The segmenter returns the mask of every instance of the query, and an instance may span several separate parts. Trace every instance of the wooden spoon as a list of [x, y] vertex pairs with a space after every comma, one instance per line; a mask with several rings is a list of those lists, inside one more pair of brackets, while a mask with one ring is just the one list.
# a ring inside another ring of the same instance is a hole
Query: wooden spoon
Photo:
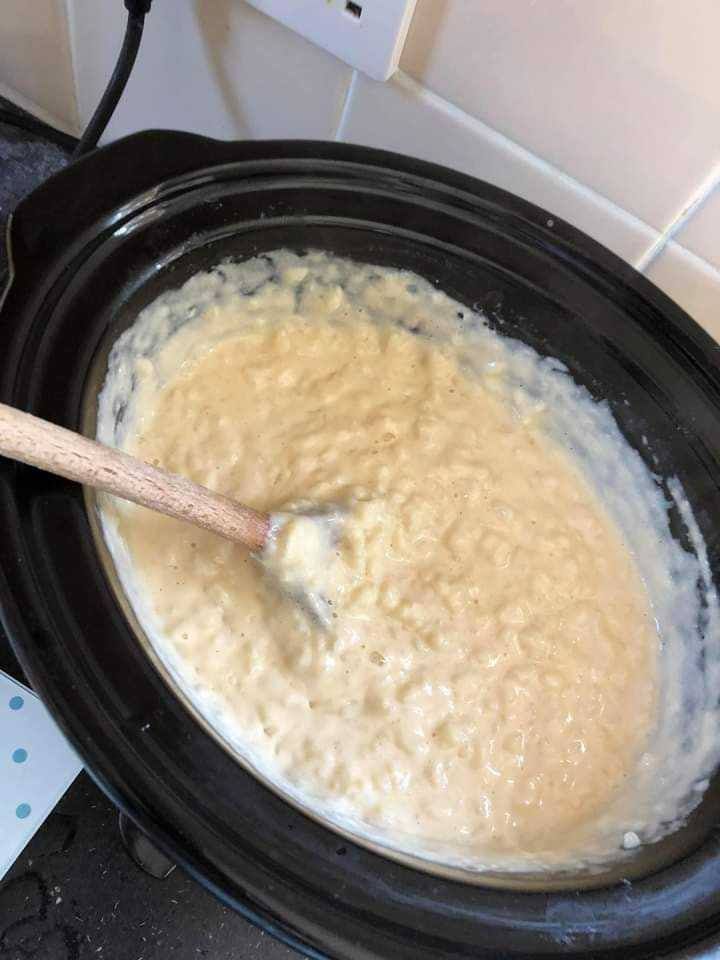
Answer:
[[183, 477], [152, 466], [129, 455], [39, 418], [0, 403], [0, 454], [46, 471], [106, 492], [164, 514], [209, 530], [227, 539], [243, 544], [255, 553], [261, 553], [267, 543], [271, 528], [271, 517], [214, 492]]

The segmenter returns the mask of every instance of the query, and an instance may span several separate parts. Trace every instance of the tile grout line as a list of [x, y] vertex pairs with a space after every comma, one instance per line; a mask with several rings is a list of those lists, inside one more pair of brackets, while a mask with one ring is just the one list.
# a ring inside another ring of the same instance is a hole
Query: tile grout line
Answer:
[[77, 135], [81, 137], [83, 126], [80, 115], [80, 91], [77, 48], [77, 34], [75, 18], [75, 12], [70, 0], [64, 0], [64, 9], [67, 31], [67, 38], [71, 64], [72, 90], [75, 118], [75, 124], [77, 128]]
[[543, 172], [555, 177], [571, 189], [578, 192], [614, 213], [619, 214], [652, 233], [659, 232], [638, 216], [574, 177], [505, 134], [476, 117], [417, 81], [403, 70], [398, 70], [389, 82], [396, 82], [410, 94], [424, 98], [432, 105], [443, 110], [455, 119], [469, 126], [486, 137], [490, 136], [498, 143], [510, 149]]
[[720, 164], [717, 164], [692, 196], [690, 200], [673, 221], [660, 233], [655, 241], [635, 263], [635, 269], [644, 273], [665, 248], [690, 220], [700, 207], [720, 184]]
[[[720, 187], [720, 164], [716, 165], [675, 220], [661, 232], [652, 227], [639, 217], [533, 152], [506, 135], [425, 86], [403, 71], [399, 69], [392, 79], [409, 93], [427, 100], [434, 106], [445, 111], [459, 121], [488, 135], [534, 164], [544, 173], [556, 177], [569, 188], [582, 194], [614, 214], [626, 218], [656, 235], [656, 239], [645, 252], [633, 265], [639, 271], [644, 271], [657, 256], [667, 243], [683, 227], [716, 187]], [[713, 269], [701, 256], [696, 258]]]
[[357, 82], [358, 71], [353, 68], [346, 90], [345, 95], [336, 126], [333, 140], [337, 142], [343, 139], [348, 120], [350, 108]]
[[[539, 168], [556, 177], [572, 189], [581, 193], [612, 212], [628, 219], [656, 235], [656, 239], [634, 264], [635, 269], [643, 273], [672, 239], [692, 217], [697, 210], [720, 184], [720, 164], [716, 165], [705, 179], [678, 216], [664, 230], [659, 231], [634, 214], [552, 164], [512, 139], [428, 88], [400, 69], [388, 82], [395, 82], [409, 93], [420, 96], [464, 123], [476, 128], [519, 154]], [[334, 138], [337, 142], [343, 138], [349, 117], [350, 107], [357, 84], [358, 70], [353, 70]], [[697, 258], [711, 267], [702, 257]]]

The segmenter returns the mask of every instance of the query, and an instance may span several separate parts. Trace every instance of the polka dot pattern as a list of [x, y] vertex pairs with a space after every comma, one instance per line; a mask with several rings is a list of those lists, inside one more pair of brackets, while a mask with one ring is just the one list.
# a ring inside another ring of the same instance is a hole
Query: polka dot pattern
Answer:
[[[15, 748], [11, 755], [13, 763], [20, 764], [25, 763], [28, 758], [28, 751], [23, 748]], [[18, 819], [23, 820], [27, 818], [30, 814], [32, 809], [29, 803], [23, 802], [18, 805], [15, 810], [15, 814]], [[8, 706], [11, 711], [18, 711], [22, 709], [25, 702], [23, 697], [19, 695], [13, 695], [8, 702]]]
[[[38, 826], [80, 770], [81, 765], [40, 700], [28, 689], [0, 669], [0, 876], [5, 875]], [[0, 943], [0, 956], [5, 954]], [[0, 940], [3, 924], [0, 919]]]

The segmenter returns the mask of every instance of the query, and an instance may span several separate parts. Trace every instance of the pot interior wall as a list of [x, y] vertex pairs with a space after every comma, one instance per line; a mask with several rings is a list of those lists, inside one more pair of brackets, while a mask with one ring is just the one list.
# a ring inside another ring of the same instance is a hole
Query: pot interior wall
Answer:
[[[643, 343], [636, 359], [623, 346], [622, 310], [616, 308], [619, 321], [614, 331], [612, 313], [600, 295], [595, 299], [585, 291], [585, 312], [574, 311], [559, 292], [542, 290], [515, 270], [501, 270], [498, 263], [418, 232], [381, 230], [368, 223], [288, 216], [284, 222], [244, 221], [240, 230], [201, 235], [175, 249], [156, 251], [164, 266], [147, 273], [147, 247], [138, 235], [137, 260], [127, 264], [128, 246], [124, 245], [118, 268], [130, 277], [119, 300], [107, 304], [107, 326], [88, 373], [83, 414], [84, 430], [93, 435], [98, 392], [105, 377], [108, 351], [122, 331], [134, 321], [140, 311], [166, 289], [177, 288], [193, 275], [228, 260], [239, 261], [284, 247], [297, 251], [319, 249], [363, 261], [415, 271], [470, 308], [483, 311], [495, 329], [565, 363], [577, 381], [586, 386], [596, 398], [608, 401], [629, 442], [639, 451], [654, 472], [662, 456], [669, 476], [682, 476], [690, 486], [692, 503], [712, 494], [691, 443], [678, 442], [678, 424], [671, 395], [644, 371]], [[464, 872], [385, 851], [416, 867], [470, 882], [517, 889], [571, 889], [597, 887], [626, 878], [646, 875], [696, 847], [714, 819], [711, 803], [705, 803], [686, 828], [630, 857], [621, 854], [616, 865], [568, 873], [517, 875]], [[151, 646], [128, 606], [96, 522], [93, 523], [95, 540], [110, 581], [127, 616], [149, 654]], [[158, 669], [199, 722], [204, 722], [154, 657]], [[687, 549], [692, 549], [678, 517], [675, 530]], [[90, 493], [91, 518], [96, 498]], [[712, 793], [720, 790], [720, 784], [713, 784]]]

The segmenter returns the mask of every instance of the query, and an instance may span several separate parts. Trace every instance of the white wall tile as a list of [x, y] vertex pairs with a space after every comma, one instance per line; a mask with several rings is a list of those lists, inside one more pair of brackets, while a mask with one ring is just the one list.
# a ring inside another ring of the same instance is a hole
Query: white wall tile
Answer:
[[716, 340], [720, 341], [720, 272], [676, 243], [670, 242], [646, 270], [646, 275], [674, 300], [712, 335]]
[[583, 230], [630, 262], [636, 262], [657, 238], [653, 230], [511, 142], [401, 75], [386, 84], [375, 82], [357, 73], [341, 132], [342, 139], [405, 153], [446, 165], [478, 177], [526, 198]]
[[77, 130], [77, 113], [66, 12], [63, 0], [2, 0], [0, 12], [0, 81], [4, 94], [26, 108], [42, 114], [44, 119], [55, 122], [72, 131]]
[[633, 213], [655, 228], [663, 229], [678, 215], [720, 156], [720, 55], [720, 2], [714, 0], [458, 0], [419, 0], [401, 63], [403, 69], [457, 105]]
[[683, 246], [720, 269], [720, 182], [704, 202], [676, 235], [674, 239]]
[[[333, 137], [352, 71], [346, 66], [240, 0], [155, 0], [147, 21], [137, 64], [104, 139], [109, 140], [145, 128], [179, 128], [222, 138]], [[80, 112], [83, 121], [88, 120], [112, 71], [124, 28], [124, 5], [116, 0], [70, 0]]]

